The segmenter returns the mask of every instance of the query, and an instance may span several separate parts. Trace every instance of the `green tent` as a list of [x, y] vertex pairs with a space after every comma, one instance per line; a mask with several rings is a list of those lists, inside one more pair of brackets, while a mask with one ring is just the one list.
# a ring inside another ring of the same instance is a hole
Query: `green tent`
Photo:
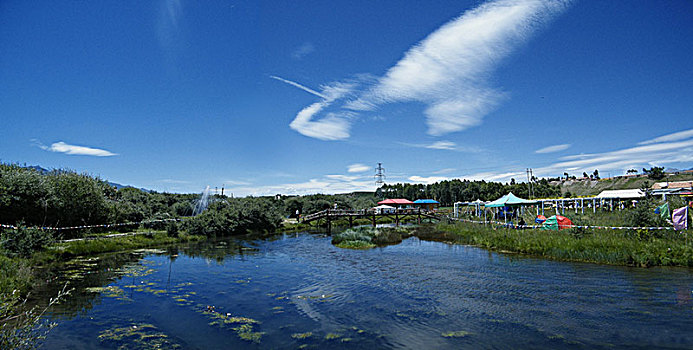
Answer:
[[526, 205], [535, 204], [538, 202], [523, 199], [516, 196], [511, 192], [506, 195], [496, 200], [489, 203], [485, 204], [485, 207], [500, 207], [520, 205]]
[[574, 226], [571, 220], [565, 217], [559, 215], [555, 215], [550, 217], [545, 220], [542, 226], [542, 230], [553, 230], [557, 231], [561, 229], [570, 228]]

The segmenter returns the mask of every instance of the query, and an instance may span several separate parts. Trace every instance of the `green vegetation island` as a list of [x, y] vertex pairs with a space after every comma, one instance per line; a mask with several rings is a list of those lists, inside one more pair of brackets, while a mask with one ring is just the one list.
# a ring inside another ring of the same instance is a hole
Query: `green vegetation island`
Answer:
[[[366, 249], [398, 243], [411, 236], [457, 244], [472, 245], [503, 253], [517, 253], [550, 259], [633, 266], [693, 266], [693, 237], [689, 231], [658, 230], [588, 229], [581, 226], [659, 226], [668, 224], [653, 209], [664, 202], [648, 195], [636, 207], [614, 212], [603, 211], [569, 214], [574, 224], [580, 227], [557, 231], [517, 228], [502, 225], [460, 222], [451, 218], [451, 207], [456, 201], [493, 200], [509, 192], [522, 196], [530, 194], [527, 184], [460, 180], [444, 181], [433, 184], [386, 184], [375, 191], [333, 195], [283, 196], [235, 198], [210, 194], [204, 210], [194, 213], [200, 194], [161, 193], [129, 187], [117, 188], [97, 177], [68, 170], [50, 170], [3, 163], [0, 167], [0, 270], [0, 348], [9, 348], [22, 339], [41, 336], [34, 331], [42, 310], [25, 309], [26, 296], [41, 284], [54, 278], [58, 267], [77, 257], [142, 248], [161, 247], [228, 236], [265, 237], [279, 233], [312, 231], [323, 232], [328, 222], [302, 223], [299, 216], [334, 208], [351, 210], [371, 208], [384, 198], [437, 199], [441, 205], [436, 214], [445, 219], [437, 223], [407, 226], [416, 222], [412, 216], [397, 222], [405, 226], [372, 228], [370, 219], [338, 220], [328, 224], [337, 227], [360, 226], [335, 233], [331, 240], [337, 248]], [[645, 176], [602, 179], [587, 176], [581, 181], [566, 174], [565, 178], [537, 179], [531, 188], [536, 197], [555, 198], [593, 194], [601, 189], [642, 188], [646, 193], [650, 183], [669, 175], [671, 180], [693, 180], [692, 173], [664, 175], [660, 168], [651, 168]], [[667, 199], [671, 208], [687, 205], [682, 199], [673, 196]], [[533, 223], [534, 213], [530, 210], [523, 213], [523, 220]], [[391, 217], [378, 218], [378, 224], [393, 223]]]

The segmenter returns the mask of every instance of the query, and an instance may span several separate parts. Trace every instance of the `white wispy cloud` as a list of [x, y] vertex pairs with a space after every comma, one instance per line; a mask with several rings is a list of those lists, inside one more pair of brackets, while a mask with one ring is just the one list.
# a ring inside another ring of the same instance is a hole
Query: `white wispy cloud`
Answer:
[[459, 145], [453, 141], [442, 140], [431, 143], [418, 143], [396, 142], [399, 144], [409, 147], [422, 148], [440, 150], [444, 150], [460, 152], [469, 153], [480, 153], [486, 151], [480, 147], [476, 146], [467, 146]]
[[297, 60], [301, 59], [307, 55], [315, 51], [315, 48], [313, 44], [309, 42], [305, 42], [294, 50], [291, 55], [291, 57]]
[[411, 182], [416, 183], [431, 184], [447, 180], [448, 180], [452, 179], [447, 177], [433, 176], [426, 177], [418, 176], [411, 176], [408, 178]]
[[447, 23], [416, 45], [370, 89], [357, 100], [348, 106], [358, 110], [367, 110], [384, 103], [407, 101], [418, 101], [427, 104], [425, 112], [430, 135], [439, 135], [462, 130], [479, 124], [484, 115], [496, 106], [504, 94], [488, 87], [487, 77], [518, 45], [565, 7], [565, 2], [559, 1], [525, 0], [501, 0], [488, 2]]
[[[690, 165], [693, 161], [693, 135], [686, 138], [679, 136], [669, 139], [674, 141], [660, 141], [650, 144], [639, 143], [632, 147], [599, 153], [571, 155], [560, 157], [554, 162], [546, 166], [533, 168], [534, 175], [538, 177], [550, 177], [561, 176], [565, 171], [577, 175], [583, 172], [592, 173], [596, 168], [604, 178], [610, 171], [614, 174], [623, 174], [628, 169], [655, 166], [686, 164]], [[362, 164], [353, 164], [347, 167], [348, 173], [353, 175], [332, 174], [302, 182], [254, 187], [246, 186], [233, 187], [230, 191], [239, 195], [272, 195], [277, 193], [288, 194], [343, 193], [358, 191], [374, 191], [376, 187], [372, 177], [367, 175], [354, 175], [359, 172], [350, 169], [366, 171], [371, 168]], [[455, 169], [449, 168], [426, 174], [388, 174], [389, 183], [405, 182], [430, 184], [446, 180], [459, 179], [508, 182], [513, 178], [519, 182], [526, 181], [525, 169], [514, 169], [510, 167], [464, 175], [455, 175]], [[682, 135], [680, 132], [669, 135]]]
[[535, 153], [543, 154], [544, 153], [552, 153], [562, 151], [567, 149], [572, 145], [570, 144], [558, 144], [560, 145], [555, 145], [542, 148], [535, 151]]
[[687, 130], [661, 136], [650, 140], [640, 142], [639, 144], [642, 145], [664, 142], [678, 141], [690, 138], [693, 138], [693, 129], [689, 129], [691, 130]]
[[693, 161], [693, 140], [688, 140], [676, 142], [662, 143], [638, 146], [615, 151], [601, 153], [580, 155], [579, 160], [574, 157], [566, 157], [561, 159], [562, 161], [556, 163], [550, 166], [550, 168], [564, 169], [574, 167], [581, 171], [585, 171], [594, 168], [613, 170], [620, 170], [624, 167], [633, 164], [639, 164], [643, 165], [654, 164], [665, 164], [679, 162]]
[[241, 186], [250, 185], [251, 183], [251, 182], [239, 180], [225, 180], [224, 179], [223, 184], [227, 185], [236, 186]]
[[322, 140], [341, 140], [350, 137], [351, 120], [356, 114], [346, 110], [338, 110], [334, 112], [327, 112], [324, 117], [318, 119], [314, 118], [315, 115], [328, 108], [333, 102], [350, 94], [358, 83], [356, 82], [336, 82], [329, 85], [322, 85], [320, 93], [303, 85], [277, 76], [270, 76], [270, 78], [289, 84], [323, 99], [306, 107], [299, 111], [295, 118], [290, 124], [291, 128], [306, 136], [316, 138]]
[[521, 176], [525, 173], [514, 171], [502, 171], [500, 172], [482, 172], [464, 176], [462, 178], [473, 181], [478, 180], [506, 182], [510, 181], [510, 179], [514, 178], [517, 180], [522, 178]]
[[331, 174], [325, 176], [326, 178], [334, 180], [347, 181], [354, 181], [360, 178], [359, 176], [351, 176], [339, 174]]
[[191, 184], [191, 182], [189, 181], [184, 180], [168, 179], [162, 179], [157, 181], [162, 183], [169, 184], [178, 184], [182, 185], [187, 184]]
[[351, 124], [349, 120], [352, 114], [348, 113], [336, 114], [338, 113], [329, 113], [321, 119], [314, 120], [313, 116], [331, 104], [328, 102], [317, 102], [305, 108], [299, 112], [294, 120], [290, 124], [291, 128], [306, 136], [328, 141], [347, 139], [350, 135]]
[[365, 172], [371, 170], [371, 167], [360, 163], [356, 163], [358, 164], [353, 164], [348, 166], [347, 171], [350, 173], [354, 173]]
[[446, 168], [436, 171], [432, 172], [432, 174], [440, 175], [441, 174], [447, 174], [455, 172], [458, 169], [452, 168]]
[[325, 99], [328, 97], [316, 91], [296, 82], [276, 76], [270, 74], [270, 78], [280, 81], [298, 88], [314, 95]]
[[[488, 77], [512, 51], [564, 9], [569, 1], [551, 0], [494, 0], [468, 11], [444, 25], [407, 51], [403, 58], [372, 84], [361, 89], [356, 98], [343, 103], [340, 108], [357, 112], [372, 111], [382, 105], [399, 102], [420, 102], [426, 105], [425, 112], [429, 134], [436, 136], [462, 130], [480, 124], [484, 116], [499, 103], [505, 94], [489, 86]], [[322, 109], [313, 104], [311, 110], [311, 118]], [[350, 123], [348, 118], [339, 121]]]
[[62, 141], [53, 143], [49, 146], [45, 146], [37, 140], [31, 140], [36, 146], [44, 150], [52, 152], [60, 153], [64, 153], [70, 155], [77, 155], [96, 156], [100, 157], [115, 156], [118, 154], [102, 149], [68, 144]]
[[453, 142], [449, 141], [438, 141], [424, 147], [432, 149], [451, 150], [455, 150], [457, 148], [457, 144]]
[[279, 194], [304, 195], [320, 193], [327, 194], [344, 193], [348, 193], [356, 191], [375, 191], [376, 186], [373, 180], [369, 177], [359, 177], [343, 175], [326, 175], [320, 178], [314, 178], [304, 182], [290, 183], [252, 187], [237, 187], [229, 188], [230, 193], [241, 196], [259, 196]]
[[547, 166], [534, 169], [537, 176], [555, 176], [561, 174], [565, 171], [582, 172], [592, 173], [596, 168], [601, 173], [612, 172], [616, 174], [623, 174], [627, 169], [646, 167], [693, 163], [693, 132], [687, 130], [670, 134], [654, 139], [640, 142], [635, 146], [617, 150], [599, 153], [570, 155], [561, 157], [555, 162]]
[[168, 50], [174, 45], [177, 40], [179, 32], [179, 22], [183, 12], [183, 4], [181, 0], [161, 0], [160, 5], [157, 27], [157, 32], [160, 44], [163, 48]]

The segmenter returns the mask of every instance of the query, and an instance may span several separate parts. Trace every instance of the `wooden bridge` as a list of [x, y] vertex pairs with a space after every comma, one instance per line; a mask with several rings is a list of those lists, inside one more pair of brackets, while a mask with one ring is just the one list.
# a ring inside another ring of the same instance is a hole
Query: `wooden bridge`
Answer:
[[331, 231], [331, 224], [333, 220], [344, 218], [348, 219], [349, 223], [349, 228], [353, 226], [354, 218], [363, 218], [370, 219], [374, 228], [376, 226], [378, 218], [387, 217], [392, 218], [397, 226], [400, 224], [400, 221], [407, 217], [416, 217], [419, 224], [426, 218], [439, 221], [445, 217], [424, 209], [417, 208], [415, 209], [398, 209], [382, 212], [378, 212], [369, 209], [355, 210], [344, 210], [328, 209], [308, 215], [302, 218], [301, 222], [308, 223], [323, 219], [327, 220], [327, 226], [328, 232]]

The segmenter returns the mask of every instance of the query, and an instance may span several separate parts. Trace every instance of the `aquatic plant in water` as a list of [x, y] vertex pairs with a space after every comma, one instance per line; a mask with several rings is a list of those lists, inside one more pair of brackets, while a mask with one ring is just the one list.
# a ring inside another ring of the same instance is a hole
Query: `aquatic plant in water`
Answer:
[[170, 349], [176, 349], [181, 348], [181, 345], [170, 340], [168, 336], [157, 329], [154, 325], [148, 324], [132, 324], [127, 326], [108, 329], [101, 331], [98, 338], [101, 342], [111, 342], [119, 344], [118, 349], [159, 349], [163, 348]]
[[223, 313], [219, 312], [208, 306], [202, 313], [213, 320], [208, 324], [211, 326], [218, 326], [222, 327], [232, 325], [237, 325], [234, 327], [229, 327], [236, 332], [240, 339], [258, 344], [265, 332], [258, 332], [254, 330], [254, 325], [259, 325], [260, 322], [251, 318], [237, 316], [233, 316], [229, 313]]
[[99, 293], [101, 296], [109, 298], [115, 298], [122, 301], [131, 301], [133, 300], [125, 296], [124, 290], [117, 286], [108, 286], [104, 287], [88, 287], [84, 290], [90, 293]]
[[369, 249], [379, 245], [396, 244], [401, 242], [403, 236], [408, 236], [408, 229], [400, 228], [383, 228], [361, 227], [356, 227], [334, 235], [331, 242], [337, 247], [351, 249]]
[[312, 337], [313, 333], [311, 332], [306, 332], [304, 333], [295, 333], [290, 336], [294, 339], [304, 339]]
[[340, 334], [330, 333], [328, 333], [325, 337], [326, 340], [333, 340], [338, 339], [342, 337]]
[[459, 330], [461, 331], [454, 331], [444, 332], [441, 334], [443, 337], [450, 338], [459, 338], [468, 336], [472, 334], [471, 332], [465, 331]]

